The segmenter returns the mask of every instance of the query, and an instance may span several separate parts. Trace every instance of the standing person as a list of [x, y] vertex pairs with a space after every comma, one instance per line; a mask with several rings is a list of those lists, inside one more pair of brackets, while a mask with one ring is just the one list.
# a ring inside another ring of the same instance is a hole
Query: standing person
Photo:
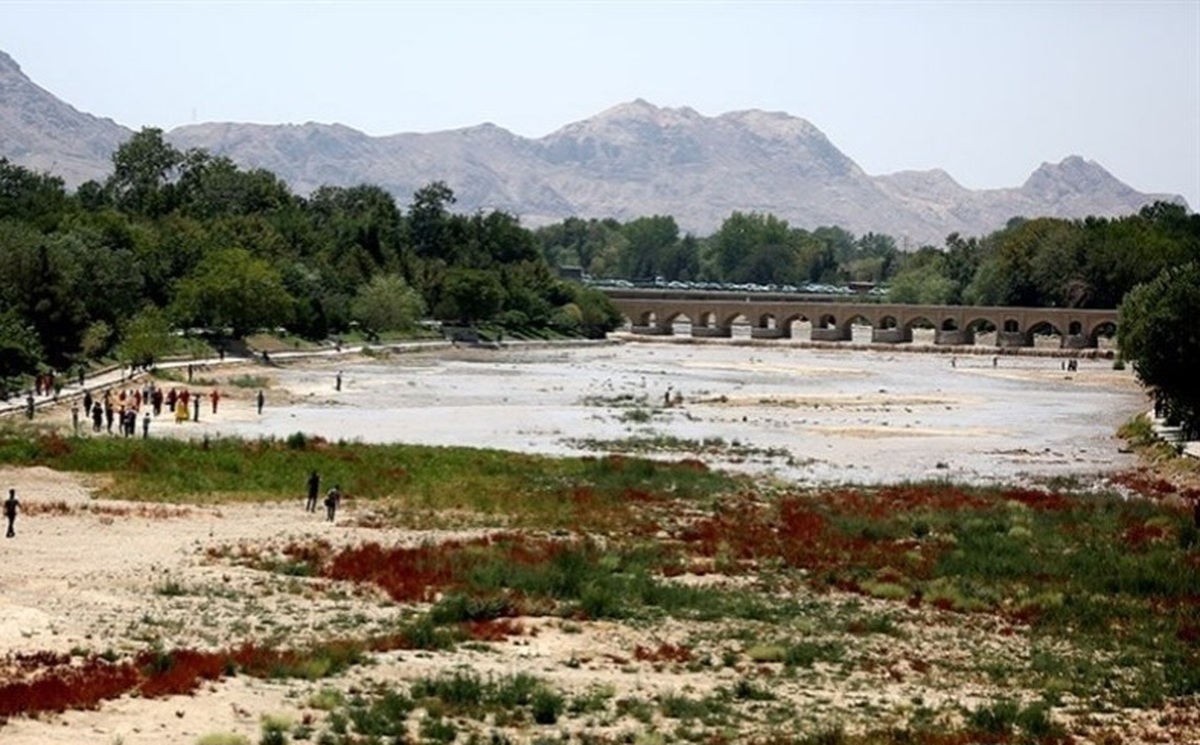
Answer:
[[342, 385], [342, 372], [338, 371], [336, 375], [336, 379], [335, 390], [340, 392]]
[[14, 488], [10, 488], [8, 497], [4, 504], [4, 514], [7, 521], [7, 528], [6, 537], [10, 538], [15, 537], [14, 523], [19, 509], [19, 502], [16, 497]]
[[151, 415], [148, 410], [144, 415], [142, 425], [142, 431], [143, 439], [148, 439], [148, 432], [150, 424], [151, 419]]
[[201, 395], [198, 393], [192, 397], [193, 407], [193, 421], [198, 423], [201, 401]]
[[317, 471], [313, 470], [307, 480], [307, 494], [306, 511], [311, 512], [315, 512], [319, 492], [320, 478]]
[[71, 413], [72, 417], [73, 434], [78, 437], [79, 431], [80, 408], [78, 402], [77, 402], [72, 405]]
[[256, 399], [257, 409], [257, 413], [261, 415], [263, 408], [265, 400], [264, 394], [261, 388], [257, 393]]
[[216, 414], [218, 410], [218, 405], [220, 398], [220, 394], [218, 389], [214, 388], [210, 394], [212, 414]]
[[83, 411], [86, 417], [91, 415], [93, 399], [90, 391], [85, 391], [83, 399]]
[[91, 415], [93, 426], [93, 432], [100, 432], [102, 428], [103, 410], [100, 401], [96, 401], [92, 404]]
[[341, 496], [339, 486], [335, 484], [328, 492], [324, 501], [326, 507], [327, 521], [333, 522], [335, 519], [335, 515]]

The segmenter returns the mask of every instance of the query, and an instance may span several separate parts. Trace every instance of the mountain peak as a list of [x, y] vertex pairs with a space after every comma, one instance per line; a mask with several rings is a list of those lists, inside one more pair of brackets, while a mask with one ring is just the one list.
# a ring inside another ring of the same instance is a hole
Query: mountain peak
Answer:
[[1042, 195], [1060, 197], [1066, 194], [1093, 194], [1099, 192], [1108, 194], [1133, 192], [1130, 188], [1121, 182], [1099, 164], [1076, 155], [1071, 155], [1056, 164], [1043, 161], [1021, 188]]
[[677, 126], [694, 122], [703, 118], [698, 112], [688, 107], [672, 108], [660, 107], [642, 98], [637, 98], [632, 101], [619, 104], [605, 110], [585, 121], [608, 123], [630, 122], [647, 123], [662, 127]]

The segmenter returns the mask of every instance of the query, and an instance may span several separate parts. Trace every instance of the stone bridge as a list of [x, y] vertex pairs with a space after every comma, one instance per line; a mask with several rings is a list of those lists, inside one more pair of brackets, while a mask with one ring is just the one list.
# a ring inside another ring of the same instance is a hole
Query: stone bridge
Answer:
[[914, 305], [879, 303], [863, 297], [607, 288], [603, 289], [629, 322], [629, 330], [636, 334], [665, 335], [688, 333], [694, 337], [732, 337], [734, 326], [748, 326], [751, 339], [802, 339], [806, 333], [812, 341], [851, 341], [854, 327], [870, 327], [872, 343], [912, 343], [915, 329], [931, 333], [934, 345], [973, 345], [980, 342], [1003, 348], [1034, 346], [1038, 337], [1054, 339], [1059, 347], [1085, 348], [1112, 343], [1116, 334], [1117, 310], [971, 306]]

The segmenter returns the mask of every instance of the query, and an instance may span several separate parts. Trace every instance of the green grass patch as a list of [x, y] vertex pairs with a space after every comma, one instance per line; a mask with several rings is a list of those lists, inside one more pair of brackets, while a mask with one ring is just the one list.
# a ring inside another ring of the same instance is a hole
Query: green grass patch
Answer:
[[245, 440], [225, 438], [197, 442], [171, 439], [65, 438], [50, 434], [30, 436], [0, 436], [0, 463], [44, 466], [67, 471], [112, 474], [112, 480], [100, 496], [141, 501], [208, 503], [302, 499], [305, 479], [312, 470], [320, 473], [324, 484], [339, 484], [350, 499], [377, 502], [375, 514], [393, 524], [406, 524], [413, 512], [449, 510], [487, 515], [515, 524], [579, 528], [627, 525], [637, 500], [668, 491], [675, 498], [697, 498], [735, 488], [736, 480], [690, 463], [675, 464], [621, 457], [563, 459], [469, 448], [333, 443], [302, 435], [282, 439]]

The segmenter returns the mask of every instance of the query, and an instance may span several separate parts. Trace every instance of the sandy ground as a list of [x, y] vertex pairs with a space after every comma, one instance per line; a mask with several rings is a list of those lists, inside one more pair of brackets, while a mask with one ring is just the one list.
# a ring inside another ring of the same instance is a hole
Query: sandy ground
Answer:
[[[299, 430], [334, 438], [480, 445], [553, 453], [586, 452], [579, 439], [671, 435], [685, 439], [715, 436], [793, 451], [793, 461], [736, 459], [713, 464], [817, 481], [872, 481], [940, 474], [982, 479], [1073, 474], [1090, 479], [1133, 462], [1111, 436], [1116, 425], [1143, 408], [1144, 400], [1128, 373], [1113, 371], [1110, 363], [1085, 361], [1076, 375], [1066, 375], [1056, 360], [956, 360], [921, 355], [829, 354], [768, 348], [632, 345], [404, 355], [383, 359], [356, 357], [266, 367], [234, 364], [196, 369], [191, 390], [224, 393], [216, 415], [206, 397], [197, 423], [154, 419], [149, 436], [283, 436]], [[38, 651], [134, 652], [155, 645], [223, 648], [244, 640], [327, 638], [338, 628], [360, 634], [387, 627], [411, 612], [369, 592], [335, 590], [329, 582], [272, 576], [208, 559], [206, 549], [242, 544], [277, 545], [310, 536], [348, 545], [364, 540], [414, 544], [431, 535], [354, 528], [352, 510], [334, 525], [303, 511], [300, 504], [154, 507], [95, 499], [88, 478], [39, 468], [2, 468], [0, 486], [16, 488], [23, 504], [15, 539], [0, 540], [0, 655]], [[534, 672], [571, 691], [607, 683], [646, 696], [658, 691], [702, 692], [732, 684], [746, 669], [714, 667], [699, 672], [630, 661], [633, 648], [680, 641], [690, 632], [671, 623], [635, 627], [597, 622], [581, 630], [556, 620], [533, 619], [525, 636], [447, 655], [391, 653], [332, 682], [266, 681], [239, 677], [208, 685], [194, 696], [148, 700], [127, 696], [92, 710], [11, 720], [0, 726], [4, 745], [66, 743], [193, 744], [206, 732], [238, 733], [257, 743], [262, 716], [322, 717], [305, 702], [324, 684], [348, 689], [462, 665], [481, 672]], [[900, 717], [901, 703], [919, 698], [929, 705], [987, 698], [987, 683], [946, 685], [936, 675], [937, 664], [990, 649], [1020, 655], [1019, 642], [986, 622], [941, 628], [934, 640], [921, 611], [902, 611], [901, 622], [919, 628], [912, 649], [887, 649], [887, 659], [933, 661], [935, 672], [919, 673], [901, 663], [844, 679], [780, 681], [777, 688], [800, 706], [833, 719], [869, 704]], [[630, 423], [620, 402], [632, 398], [654, 412], [647, 423]], [[231, 384], [245, 376], [262, 377], [267, 404], [259, 415], [253, 402], [257, 388]], [[37, 417], [70, 428], [70, 405], [65, 402]], [[611, 733], [636, 732], [636, 723], [615, 722]], [[185, 591], [162, 593], [169, 583]]]

